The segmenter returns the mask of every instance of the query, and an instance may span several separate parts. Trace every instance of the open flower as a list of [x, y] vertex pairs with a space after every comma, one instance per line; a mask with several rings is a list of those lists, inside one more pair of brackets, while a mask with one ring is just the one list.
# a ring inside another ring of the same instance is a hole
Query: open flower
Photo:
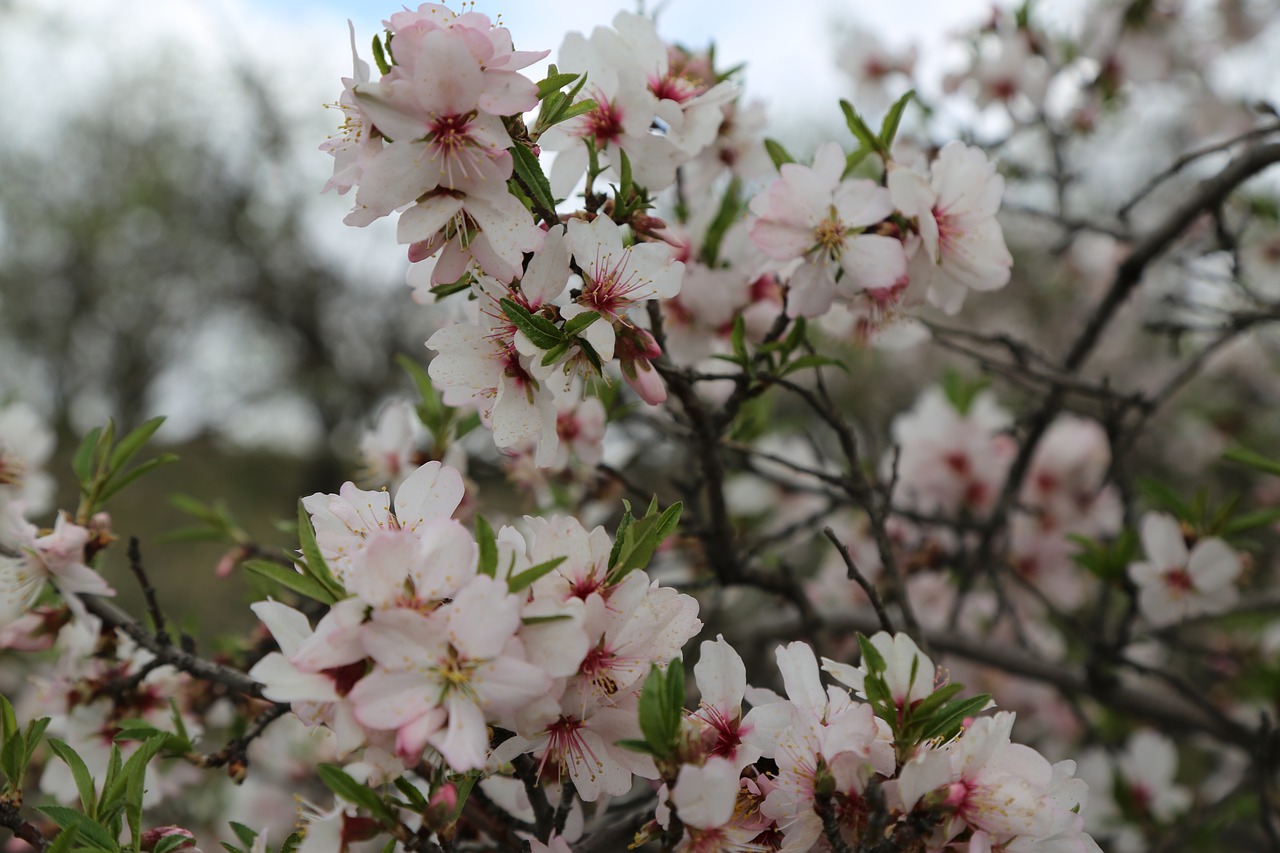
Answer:
[[1142, 521], [1141, 539], [1149, 561], [1129, 565], [1129, 576], [1139, 588], [1138, 602], [1141, 612], [1153, 626], [1163, 627], [1195, 615], [1219, 613], [1230, 607], [1236, 600], [1238, 593], [1234, 583], [1243, 568], [1238, 554], [1219, 538], [1201, 538], [1189, 552], [1177, 521], [1169, 515], [1149, 512]]

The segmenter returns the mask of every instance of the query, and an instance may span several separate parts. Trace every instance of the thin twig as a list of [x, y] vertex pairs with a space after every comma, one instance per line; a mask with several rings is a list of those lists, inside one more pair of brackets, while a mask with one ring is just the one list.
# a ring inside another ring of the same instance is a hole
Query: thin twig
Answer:
[[881, 628], [891, 634], [897, 633], [875, 587], [862, 573], [858, 568], [847, 546], [839, 540], [832, 528], [828, 526], [823, 528], [823, 534], [833, 543], [846, 565], [848, 578], [855, 581], [866, 593], [880, 621]]

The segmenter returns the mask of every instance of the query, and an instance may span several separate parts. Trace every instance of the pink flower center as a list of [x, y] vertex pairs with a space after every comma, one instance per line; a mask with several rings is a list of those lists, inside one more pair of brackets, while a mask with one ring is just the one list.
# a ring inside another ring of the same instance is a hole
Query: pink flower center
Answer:
[[623, 110], [597, 92], [596, 101], [597, 107], [585, 116], [578, 130], [578, 135], [591, 138], [598, 149], [619, 141], [623, 134]]
[[1179, 595], [1183, 595], [1191, 592], [1194, 588], [1193, 580], [1189, 572], [1184, 568], [1174, 568], [1166, 570], [1162, 579], [1172, 593]]
[[469, 113], [434, 117], [425, 139], [433, 154], [433, 159], [442, 161], [441, 168], [448, 184], [455, 184], [455, 170], [465, 178], [478, 171], [483, 154], [479, 143], [472, 135], [471, 123], [477, 114], [474, 110]]

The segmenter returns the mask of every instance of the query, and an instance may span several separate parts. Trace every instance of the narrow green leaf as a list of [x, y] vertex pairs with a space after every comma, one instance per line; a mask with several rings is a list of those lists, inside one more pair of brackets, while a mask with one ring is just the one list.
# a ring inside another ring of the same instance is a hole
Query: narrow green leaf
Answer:
[[76, 827], [70, 827], [61, 830], [58, 835], [54, 838], [44, 853], [69, 853], [75, 846], [79, 838], [79, 829]]
[[880, 139], [874, 134], [848, 100], [840, 99], [840, 106], [844, 114], [847, 126], [863, 147], [877, 153], [883, 153], [884, 149]]
[[827, 366], [833, 366], [848, 374], [849, 368], [840, 360], [816, 354], [805, 354], [787, 363], [779, 375], [784, 376], [802, 370]]
[[885, 151], [890, 149], [897, 133], [904, 110], [915, 94], [914, 90], [908, 90], [889, 110], [882, 124], [879, 139]]
[[30, 764], [35, 750], [40, 744], [51, 721], [49, 717], [45, 717], [29, 722], [24, 735], [25, 749], [22, 764], [24, 771]]
[[869, 675], [882, 676], [887, 667], [885, 659], [879, 651], [866, 636], [859, 632], [857, 635], [857, 639], [863, 661]]
[[346, 596], [346, 590], [332, 574], [317, 543], [315, 532], [308, 512], [300, 498], [297, 506], [299, 539], [307, 573], [324, 588], [337, 601]]
[[712, 268], [717, 266], [720, 247], [728, 230], [742, 215], [744, 208], [741, 197], [741, 181], [735, 176], [730, 182], [723, 195], [717, 213], [707, 228], [703, 240], [700, 257], [705, 265]]
[[1237, 463], [1271, 475], [1280, 476], [1280, 461], [1275, 461], [1246, 448], [1236, 448], [1228, 451], [1221, 456], [1224, 460]]
[[623, 544], [617, 560], [614, 564], [612, 571], [619, 577], [634, 569], [641, 569], [646, 567], [657, 549], [677, 526], [683, 507], [682, 503], [676, 502], [659, 515], [653, 505], [644, 518], [629, 524], [623, 536]]
[[428, 800], [419, 789], [403, 777], [397, 777], [394, 782], [395, 786], [404, 796], [414, 809], [421, 810], [427, 806]]
[[367, 810], [380, 822], [387, 826], [397, 824], [397, 818], [379, 795], [365, 784], [358, 782], [337, 765], [331, 764], [321, 764], [316, 768], [322, 782], [336, 795]]
[[112, 476], [99, 494], [98, 504], [104, 503], [127, 486], [140, 477], [157, 467], [178, 461], [179, 457], [172, 453], [163, 453], [139, 465], [130, 471], [118, 477]]
[[73, 457], [72, 467], [81, 485], [86, 487], [91, 481], [94, 473], [92, 469], [93, 455], [103, 429], [102, 427], [96, 427], [83, 437]]
[[162, 415], [148, 421], [132, 431], [119, 442], [111, 453], [108, 463], [109, 470], [114, 471], [121, 469], [143, 446], [150, 439], [163, 423], [165, 419]]
[[1223, 529], [1223, 535], [1231, 536], [1261, 527], [1269, 527], [1280, 521], [1280, 508], [1269, 508], [1245, 513], [1231, 520]]
[[572, 346], [578, 343], [575, 339], [566, 337], [566, 338], [550, 349], [545, 352], [541, 361], [541, 366], [549, 366], [559, 361], [568, 351]]
[[796, 162], [794, 157], [778, 142], [772, 139], [765, 138], [764, 145], [776, 169], [780, 170], [782, 165]]
[[673, 750], [676, 731], [670, 725], [668, 707], [666, 677], [655, 663], [651, 668], [642, 688], [638, 706], [638, 713], [641, 730], [652, 753], [663, 758], [670, 756]]
[[564, 335], [571, 337], [579, 335], [601, 317], [597, 312], [588, 311], [577, 315], [568, 321], [565, 325], [563, 331]]
[[22, 787], [24, 771], [23, 760], [26, 753], [24, 738], [20, 733], [16, 732], [6, 739], [0, 750], [0, 769], [10, 781], [12, 788], [17, 789]]
[[509, 592], [516, 593], [523, 591], [539, 579], [552, 571], [568, 558], [562, 556], [541, 563], [508, 578]]
[[964, 685], [952, 682], [942, 686], [937, 689], [912, 709], [913, 720], [920, 723], [927, 723], [928, 719], [943, 705], [958, 693], [963, 691]]
[[559, 327], [544, 317], [532, 314], [525, 308], [509, 298], [504, 298], [499, 301], [505, 314], [534, 345], [544, 350], [551, 349], [561, 342], [563, 335]]
[[542, 100], [574, 81], [580, 76], [576, 74], [559, 72], [555, 65], [551, 65], [548, 69], [547, 76], [538, 82], [538, 99]]
[[1137, 482], [1137, 486], [1147, 500], [1165, 510], [1172, 512], [1179, 520], [1191, 523], [1196, 521], [1197, 514], [1194, 509], [1183, 500], [1176, 492], [1166, 485], [1155, 480], [1140, 478]]
[[572, 614], [562, 613], [560, 614], [554, 614], [535, 616], [524, 616], [521, 620], [523, 625], [536, 625], [573, 619]]
[[6, 741], [18, 733], [19, 730], [15, 712], [11, 704], [7, 698], [0, 694], [0, 740]]
[[479, 553], [477, 573], [495, 578], [496, 574], [498, 555], [496, 537], [490, 525], [482, 515], [476, 515], [476, 537]]
[[[147, 765], [162, 749], [169, 737], [168, 733], [160, 732], [142, 743], [124, 763], [119, 774], [110, 785], [104, 785], [102, 802], [110, 805], [119, 799], [124, 799], [134, 779], [138, 780], [139, 785], [145, 774]], [[141, 791], [139, 786], [139, 796]]]
[[241, 823], [230, 821], [229, 825], [239, 841], [247, 848], [252, 846], [258, 835], [257, 831]]
[[79, 794], [82, 808], [86, 814], [93, 814], [96, 810], [97, 795], [95, 783], [90, 772], [82, 758], [66, 743], [56, 738], [50, 738], [46, 741], [54, 753], [70, 768], [76, 788]]
[[391, 66], [388, 62], [380, 35], [374, 35], [372, 43], [372, 54], [379, 71], [384, 75], [389, 74], [391, 70]]
[[337, 599], [314, 578], [266, 560], [247, 560], [243, 565], [249, 571], [273, 581], [306, 597], [328, 604], [336, 603]]
[[455, 281], [432, 286], [428, 291], [439, 300], [457, 293], [469, 290], [472, 283], [472, 278], [468, 273]]
[[991, 700], [991, 695], [984, 694], [972, 698], [953, 701], [944, 706], [938, 711], [930, 725], [926, 727], [922, 733], [922, 738], [926, 740], [937, 738], [948, 740], [955, 736], [961, 729], [964, 719], [974, 716], [987, 708]]
[[620, 559], [626, 531], [636, 521], [631, 512], [630, 504], [625, 498], [622, 502], [624, 506], [624, 513], [615, 532], [614, 541], [609, 560], [609, 565], [611, 570], [616, 568]]
[[681, 658], [675, 658], [670, 661], [666, 674], [666, 686], [665, 697], [667, 702], [666, 711], [674, 729], [678, 728], [684, 712], [685, 692], [685, 678], [683, 664]]
[[578, 116], [591, 112], [597, 108], [597, 102], [592, 99], [585, 99], [575, 103], [563, 110], [561, 114], [557, 117], [557, 123], [569, 120]]
[[75, 829], [84, 843], [97, 850], [116, 851], [119, 847], [118, 842], [106, 829], [90, 818], [71, 808], [51, 805], [35, 809], [48, 817], [62, 830]]
[[635, 739], [623, 739], [615, 742], [616, 745], [632, 751], [648, 754], [657, 758], [662, 758], [666, 757], [665, 753], [661, 753], [653, 748], [647, 741]]
[[847, 155], [845, 168], [842, 173], [842, 180], [849, 177], [854, 174], [860, 165], [874, 152], [867, 148], [861, 146]]
[[749, 365], [750, 361], [745, 342], [745, 317], [740, 314], [735, 317], [731, 333], [731, 345], [737, 362], [745, 368]]
[[544, 219], [555, 211], [555, 202], [548, 180], [536, 155], [525, 145], [517, 144], [508, 149], [512, 154], [513, 169], [524, 190], [530, 194], [537, 207], [539, 213]]

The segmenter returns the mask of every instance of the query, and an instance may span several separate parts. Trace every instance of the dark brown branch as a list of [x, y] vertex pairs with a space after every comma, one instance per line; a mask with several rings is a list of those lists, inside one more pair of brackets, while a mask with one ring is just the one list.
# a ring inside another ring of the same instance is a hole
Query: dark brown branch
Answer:
[[51, 845], [51, 841], [45, 837], [37, 827], [23, 819], [18, 806], [14, 803], [6, 799], [0, 799], [0, 825], [10, 830], [14, 837], [20, 839], [38, 851], [46, 851]]
[[151, 652], [162, 662], [205, 681], [218, 684], [238, 693], [255, 698], [263, 698], [261, 685], [239, 670], [213, 662], [170, 644], [162, 643], [140, 623], [108, 601], [94, 596], [82, 596], [85, 606], [91, 614], [102, 620], [105, 626], [122, 631], [141, 646]]
[[823, 528], [823, 534], [833, 543], [846, 565], [848, 578], [855, 581], [861, 587], [868, 597], [880, 621], [881, 628], [891, 634], [897, 633], [875, 587], [861, 572], [853, 559], [847, 546], [839, 540], [830, 526]]
[[171, 644], [171, 639], [167, 632], [165, 619], [159, 606], [156, 591], [152, 585], [142, 563], [138, 538], [130, 536], [127, 553], [130, 569], [138, 583], [144, 597], [148, 613], [152, 621], [155, 639], [157, 643], [167, 646]]

